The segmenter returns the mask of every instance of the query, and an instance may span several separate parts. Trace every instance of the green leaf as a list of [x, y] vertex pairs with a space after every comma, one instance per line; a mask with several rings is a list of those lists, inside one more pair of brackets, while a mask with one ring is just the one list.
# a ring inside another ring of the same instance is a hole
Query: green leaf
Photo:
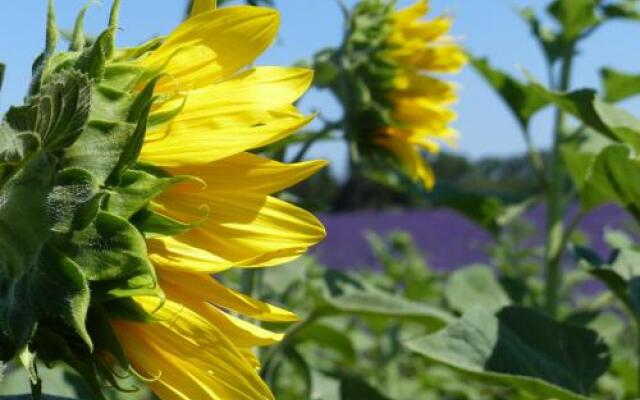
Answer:
[[547, 11], [563, 28], [562, 36], [567, 43], [574, 41], [584, 35], [586, 31], [600, 23], [600, 18], [597, 13], [598, 0], [554, 0], [548, 7]]
[[624, 207], [640, 221], [640, 188], [636, 183], [640, 177], [640, 161], [630, 158], [630, 149], [623, 145], [612, 145], [607, 147], [598, 155], [590, 169], [582, 187], [580, 193], [582, 208], [587, 211], [605, 203], [614, 202]]
[[444, 329], [433, 334], [407, 343], [409, 349], [423, 355], [429, 359], [466, 373], [483, 381], [522, 390], [533, 394], [538, 398], [552, 398], [560, 400], [571, 400], [586, 399], [596, 381], [608, 368], [610, 361], [607, 347], [595, 332], [581, 327], [555, 321], [538, 312], [521, 307], [507, 307], [494, 314], [479, 307], [470, 311]]
[[603, 260], [594, 252], [587, 248], [579, 247], [575, 248], [575, 252], [581, 263], [591, 275], [606, 285], [611, 293], [622, 303], [633, 317], [637, 319], [640, 318], [640, 248], [633, 243], [616, 248], [610, 260]]
[[529, 24], [532, 34], [538, 41], [542, 49], [549, 64], [553, 65], [561, 56], [564, 49], [561, 37], [553, 31], [543, 26], [540, 20], [531, 8], [524, 8], [519, 11], [520, 16]]
[[544, 96], [559, 107], [562, 110], [575, 117], [585, 125], [599, 132], [612, 140], [628, 144], [636, 150], [640, 150], [640, 121], [627, 112], [613, 105], [603, 102], [596, 97], [595, 91], [587, 89], [578, 90], [573, 92], [563, 93], [551, 92], [539, 84], [535, 84], [536, 89]]
[[342, 400], [353, 400], [357, 399], [378, 400], [389, 400], [389, 398], [385, 396], [363, 379], [355, 376], [344, 376], [340, 382], [340, 394]]
[[499, 70], [492, 67], [486, 58], [478, 58], [472, 57], [471, 62], [475, 69], [492, 87], [500, 96], [512, 112], [524, 130], [528, 128], [529, 123], [532, 116], [549, 104], [549, 101], [542, 96], [533, 86], [531, 83], [526, 84], [519, 81]]
[[424, 323], [428, 326], [436, 329], [441, 327], [451, 320], [451, 316], [445, 312], [434, 308], [426, 304], [416, 303], [375, 288], [339, 272], [329, 270], [325, 275], [326, 292], [319, 310], [326, 315], [339, 314], [374, 316], [411, 320]]
[[158, 291], [154, 270], [147, 257], [147, 251], [145, 241], [137, 229], [126, 220], [109, 213], [100, 211], [94, 220], [85, 230], [72, 232], [68, 235], [59, 235], [56, 239], [56, 245], [81, 268], [82, 272], [91, 283], [92, 294], [97, 301], [142, 294], [157, 295]]
[[487, 310], [497, 310], [510, 304], [509, 296], [502, 288], [496, 279], [494, 273], [491, 268], [483, 265], [473, 265], [455, 271], [450, 277], [444, 290], [445, 296], [449, 305], [455, 310], [461, 312], [465, 312], [476, 306], [480, 306]]
[[640, 12], [638, 9], [638, 2], [635, 0], [621, 0], [616, 3], [612, 4], [607, 4], [602, 7], [602, 12], [605, 17], [613, 19], [627, 19], [636, 20], [640, 19]]
[[299, 345], [300, 343], [311, 342], [315, 348], [329, 349], [333, 350], [341, 356], [343, 362], [355, 363], [357, 355], [355, 348], [349, 336], [343, 332], [327, 324], [320, 323], [316, 322], [302, 330], [299, 334], [295, 336], [295, 344]]
[[610, 68], [602, 68], [601, 73], [605, 95], [604, 100], [608, 102], [617, 102], [636, 95], [640, 94], [640, 74], [633, 74], [621, 72]]

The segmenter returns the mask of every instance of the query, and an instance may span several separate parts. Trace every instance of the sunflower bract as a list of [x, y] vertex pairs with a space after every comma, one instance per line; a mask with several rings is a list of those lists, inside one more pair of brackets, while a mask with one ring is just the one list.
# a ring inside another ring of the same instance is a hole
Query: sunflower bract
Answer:
[[[274, 397], [258, 375], [258, 364], [250, 349], [279, 342], [282, 336], [259, 327], [235, 315], [276, 322], [296, 321], [296, 315], [226, 288], [210, 275], [235, 267], [250, 268], [276, 265], [296, 258], [325, 236], [324, 228], [313, 215], [271, 195], [305, 179], [325, 165], [322, 160], [286, 165], [249, 152], [290, 135], [310, 121], [292, 105], [311, 85], [312, 72], [301, 68], [267, 67], [247, 68], [274, 40], [278, 27], [278, 13], [269, 9], [239, 6], [215, 10], [215, 2], [195, 2], [193, 15], [166, 38], [155, 39], [136, 48], [113, 48], [117, 27], [111, 26], [92, 43], [82, 43], [84, 36], [75, 33], [71, 51], [44, 55], [40, 60], [26, 105], [10, 108], [0, 126], [0, 351], [3, 362], [22, 354], [33, 355], [22, 359], [67, 362], [91, 384], [96, 398], [103, 398], [104, 380], [117, 385], [117, 370], [136, 371], [162, 399], [269, 399]], [[33, 367], [31, 381], [39, 380]]]

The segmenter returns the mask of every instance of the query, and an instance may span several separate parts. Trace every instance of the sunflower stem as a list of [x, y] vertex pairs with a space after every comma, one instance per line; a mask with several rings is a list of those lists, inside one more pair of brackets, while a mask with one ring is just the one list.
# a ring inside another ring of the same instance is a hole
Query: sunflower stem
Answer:
[[[563, 218], [564, 201], [563, 196], [564, 180], [565, 176], [561, 159], [560, 149], [565, 121], [565, 114], [559, 107], [556, 111], [553, 142], [549, 162], [549, 174], [547, 188], [547, 217], [546, 232], [547, 240], [545, 254], [545, 308], [550, 316], [557, 318], [559, 302], [559, 294], [562, 284], [562, 277], [561, 260], [565, 245], [563, 238], [565, 237], [565, 230]], [[569, 89], [574, 55], [575, 43], [571, 43], [563, 53], [559, 83], [555, 90], [564, 91]]]
[[273, 376], [280, 357], [286, 350], [289, 346], [293, 344], [298, 334], [301, 332], [317, 320], [322, 317], [323, 313], [319, 309], [314, 309], [306, 318], [293, 325], [286, 331], [283, 339], [278, 343], [270, 347], [266, 352], [262, 358], [262, 362], [263, 368], [260, 375], [269, 383]]

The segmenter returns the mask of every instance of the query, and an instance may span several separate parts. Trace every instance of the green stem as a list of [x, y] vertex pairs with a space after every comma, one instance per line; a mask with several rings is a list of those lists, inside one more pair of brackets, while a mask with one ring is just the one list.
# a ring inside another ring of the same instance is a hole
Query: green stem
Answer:
[[546, 184], [546, 179], [544, 169], [544, 163], [540, 154], [533, 142], [528, 128], [523, 128], [523, 136], [525, 143], [530, 162], [539, 181], [543, 188]]
[[262, 269], [250, 268], [242, 271], [241, 291], [245, 294], [249, 296], [255, 296], [259, 294], [261, 288], [263, 273]]
[[331, 133], [334, 130], [340, 127], [341, 124], [331, 123], [327, 123], [322, 129], [314, 133], [310, 137], [303, 145], [291, 162], [295, 163], [302, 161], [307, 153], [310, 149], [317, 141], [321, 140]]
[[[549, 173], [547, 189], [547, 223], [546, 230], [547, 240], [545, 256], [545, 308], [551, 317], [556, 317], [558, 312], [559, 294], [562, 283], [561, 257], [564, 249], [563, 239], [564, 235], [563, 211], [564, 205], [563, 198], [564, 174], [560, 150], [565, 119], [564, 113], [559, 107], [556, 111], [553, 142], [549, 162]], [[565, 91], [569, 88], [575, 45], [569, 45], [562, 58], [560, 81], [556, 90]]]
[[296, 338], [298, 334], [322, 316], [322, 312], [316, 309], [315, 309], [303, 320], [293, 325], [286, 331], [283, 339], [278, 343], [270, 347], [262, 358], [263, 369], [261, 374], [263, 378], [268, 381], [273, 374], [277, 365], [277, 361], [287, 348]]
[[636, 364], [637, 362], [636, 369], [636, 380], [637, 378], [636, 387], [637, 392], [636, 394], [636, 398], [640, 398], [640, 319], [635, 317], [636, 333]]
[[41, 400], [42, 398], [42, 382], [39, 378], [36, 382], [31, 382], [30, 384], [31, 392], [31, 396], [32, 400]]

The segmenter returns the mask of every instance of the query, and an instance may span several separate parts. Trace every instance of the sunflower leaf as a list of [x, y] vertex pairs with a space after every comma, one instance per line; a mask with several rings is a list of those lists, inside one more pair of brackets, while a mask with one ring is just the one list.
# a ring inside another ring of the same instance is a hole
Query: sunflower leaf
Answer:
[[523, 83], [503, 72], [492, 67], [486, 58], [471, 58], [471, 62], [475, 69], [492, 87], [507, 105], [522, 127], [523, 129], [527, 129], [532, 116], [549, 104], [549, 101], [534, 89], [532, 84]]
[[640, 74], [633, 74], [621, 72], [610, 68], [603, 68], [601, 71], [601, 76], [605, 94], [604, 100], [610, 102], [617, 102], [628, 98], [640, 94]]
[[334, 271], [330, 271], [325, 274], [325, 292], [319, 308], [321, 312], [329, 315], [352, 314], [370, 316], [379, 316], [418, 321], [437, 329], [443, 326], [453, 318], [444, 311], [433, 308], [428, 305], [412, 302], [370, 286], [347, 275]]
[[471, 310], [444, 329], [426, 337], [412, 340], [407, 343], [409, 349], [435, 362], [446, 365], [485, 382], [499, 384], [525, 391], [542, 398], [554, 398], [560, 400], [583, 400], [587, 398], [597, 378], [606, 372], [610, 362], [610, 357], [607, 346], [595, 332], [575, 325], [555, 321], [536, 311], [522, 307], [511, 306], [494, 313], [478, 307]]

